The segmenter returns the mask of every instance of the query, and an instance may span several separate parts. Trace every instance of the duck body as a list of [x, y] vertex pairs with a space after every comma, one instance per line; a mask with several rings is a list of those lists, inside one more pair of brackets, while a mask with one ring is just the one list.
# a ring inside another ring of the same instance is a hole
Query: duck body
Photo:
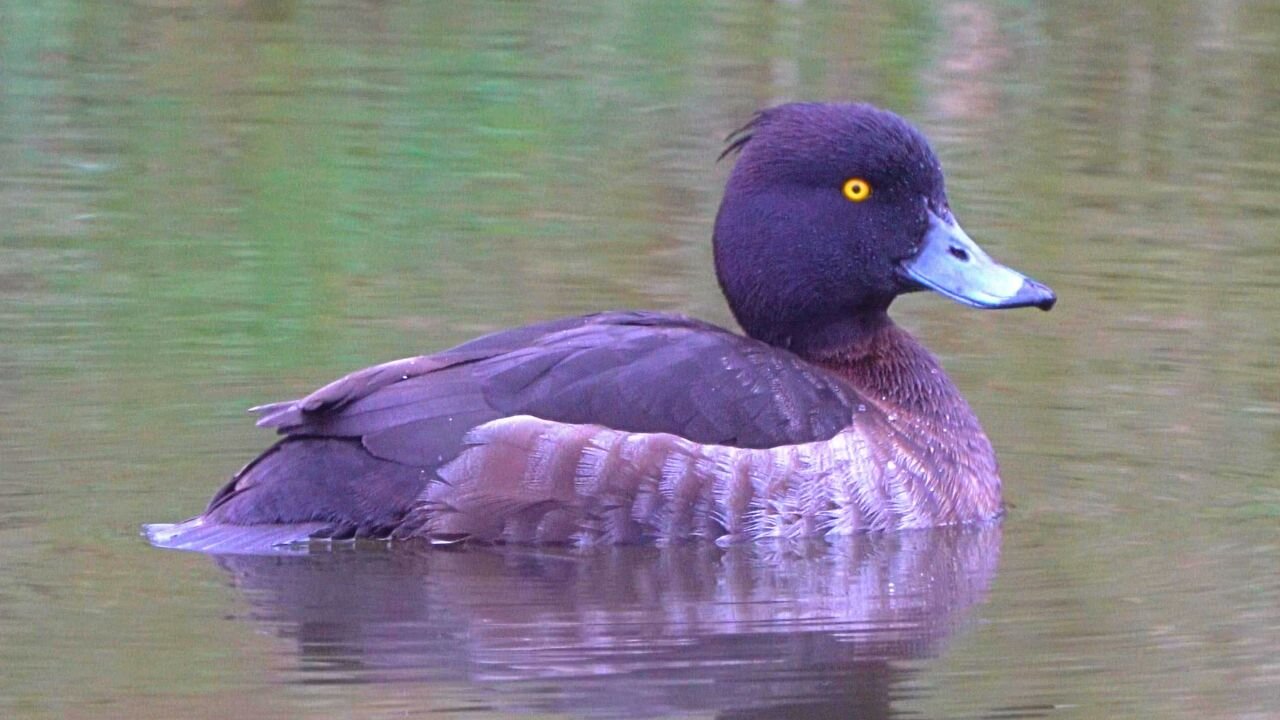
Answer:
[[793, 538], [987, 521], [1003, 512], [995, 453], [971, 409], [928, 351], [889, 319], [886, 309], [897, 294], [928, 288], [978, 307], [1052, 306], [1050, 290], [991, 261], [958, 227], [947, 208], [940, 169], [924, 137], [895, 115], [864, 105], [795, 104], [765, 111], [731, 139], [730, 151], [742, 151], [717, 218], [715, 241], [717, 275], [746, 336], [684, 316], [644, 312], [609, 312], [502, 331], [435, 354], [399, 360], [352, 373], [298, 400], [257, 407], [259, 423], [285, 436], [247, 465], [216, 493], [203, 514], [182, 523], [146, 526], [147, 537], [159, 546], [215, 552], [244, 552], [311, 540], [360, 538], [539, 543], [622, 543], [703, 538], [731, 542], [768, 537]]

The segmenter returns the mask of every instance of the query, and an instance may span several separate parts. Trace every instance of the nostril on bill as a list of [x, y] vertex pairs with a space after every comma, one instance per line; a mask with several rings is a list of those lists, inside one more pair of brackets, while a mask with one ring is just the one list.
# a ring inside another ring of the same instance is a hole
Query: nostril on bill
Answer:
[[967, 262], [969, 259], [969, 253], [964, 248], [957, 246], [951, 246], [949, 249], [950, 254], [954, 257], [963, 262]]

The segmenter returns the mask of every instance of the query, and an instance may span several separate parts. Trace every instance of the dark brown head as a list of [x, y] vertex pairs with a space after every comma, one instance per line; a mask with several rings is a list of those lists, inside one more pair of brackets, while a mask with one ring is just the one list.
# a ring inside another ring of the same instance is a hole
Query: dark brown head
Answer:
[[731, 137], [726, 154], [740, 151], [716, 220], [714, 242], [717, 275], [735, 316], [748, 335], [804, 354], [842, 345], [871, 318], [879, 318], [898, 294], [930, 288], [971, 306], [990, 308], [1035, 305], [1048, 310], [1055, 298], [1048, 288], [992, 261], [959, 227], [949, 208], [941, 165], [923, 135], [899, 116], [869, 105], [798, 103], [767, 109]]

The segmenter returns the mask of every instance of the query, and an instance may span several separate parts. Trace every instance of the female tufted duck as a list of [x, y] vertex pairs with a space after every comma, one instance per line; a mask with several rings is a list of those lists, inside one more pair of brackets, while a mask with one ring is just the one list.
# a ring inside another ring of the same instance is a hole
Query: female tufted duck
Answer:
[[158, 546], [214, 552], [249, 552], [307, 540], [363, 538], [596, 543], [836, 535], [991, 520], [1002, 512], [1001, 485], [993, 449], [968, 405], [929, 352], [889, 319], [887, 309], [898, 294], [926, 289], [978, 308], [1052, 307], [1052, 290], [993, 261], [960, 228], [949, 209], [941, 166], [922, 134], [898, 116], [868, 105], [803, 103], [768, 108], [731, 136], [726, 154], [739, 153], [714, 226], [716, 275], [745, 336], [687, 317], [653, 312], [606, 312], [499, 332], [439, 353], [394, 361], [352, 373], [298, 400], [260, 406], [258, 425], [276, 428], [284, 437], [237, 473], [215, 494], [203, 514], [182, 523], [146, 526], [147, 537]]

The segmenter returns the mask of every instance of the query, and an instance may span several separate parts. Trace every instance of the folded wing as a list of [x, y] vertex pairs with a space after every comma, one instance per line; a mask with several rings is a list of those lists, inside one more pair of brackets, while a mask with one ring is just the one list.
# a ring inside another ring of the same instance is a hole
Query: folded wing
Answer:
[[284, 438], [244, 468], [214, 496], [201, 520], [201, 536], [216, 536], [222, 525], [233, 536], [247, 525], [270, 525], [273, 541], [282, 537], [282, 528], [297, 526], [299, 537], [386, 537], [420, 523], [428, 487], [440, 483], [440, 471], [466, 449], [471, 430], [512, 415], [624, 433], [669, 435], [687, 447], [709, 445], [756, 449], [826, 440], [850, 425], [860, 403], [855, 392], [834, 376], [780, 350], [703, 322], [668, 314], [620, 312], [565, 319], [496, 333], [436, 354], [393, 361], [350, 374], [301, 399], [258, 407], [260, 425], [277, 428]]

